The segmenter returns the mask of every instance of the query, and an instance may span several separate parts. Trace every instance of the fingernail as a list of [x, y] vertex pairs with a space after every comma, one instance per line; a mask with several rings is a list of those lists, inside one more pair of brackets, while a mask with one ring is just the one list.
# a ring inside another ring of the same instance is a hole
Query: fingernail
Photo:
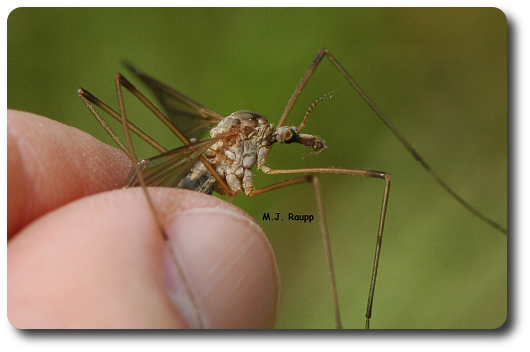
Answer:
[[191, 328], [259, 328], [272, 327], [275, 320], [279, 297], [279, 289], [277, 268], [273, 251], [265, 235], [256, 223], [237, 212], [224, 208], [196, 208], [177, 213], [166, 228], [172, 249], [166, 248], [164, 256], [164, 283], [171, 300]]

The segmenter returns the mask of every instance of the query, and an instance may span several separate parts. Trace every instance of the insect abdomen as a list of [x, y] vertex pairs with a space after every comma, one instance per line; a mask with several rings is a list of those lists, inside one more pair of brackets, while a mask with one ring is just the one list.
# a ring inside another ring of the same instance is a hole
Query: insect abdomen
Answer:
[[206, 169], [201, 161], [197, 161], [192, 168], [188, 173], [179, 183], [177, 187], [182, 189], [186, 189], [196, 191], [202, 193], [208, 194], [212, 194], [216, 181], [210, 172]]

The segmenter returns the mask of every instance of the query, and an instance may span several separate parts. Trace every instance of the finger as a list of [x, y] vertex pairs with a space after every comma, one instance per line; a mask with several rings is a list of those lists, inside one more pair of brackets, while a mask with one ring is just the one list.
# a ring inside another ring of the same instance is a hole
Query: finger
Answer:
[[[159, 234], [140, 189], [117, 190], [84, 198], [43, 216], [22, 230], [8, 245], [8, 317], [12, 325], [21, 328], [161, 328], [198, 327], [197, 315], [205, 328], [264, 328], [274, 326], [278, 301], [278, 285], [275, 259], [269, 243], [258, 225], [243, 211], [217, 198], [188, 191], [161, 188], [150, 190], [170, 237], [175, 256], [181, 265], [193, 298], [187, 297], [173, 260]], [[188, 304], [192, 300], [196, 302], [195, 308]]]
[[52, 120], [26, 112], [8, 110], [7, 130], [8, 160], [8, 213], [8, 238], [14, 234], [24, 226], [45, 213], [78, 198], [122, 186], [130, 167], [130, 161], [124, 154], [81, 131]]

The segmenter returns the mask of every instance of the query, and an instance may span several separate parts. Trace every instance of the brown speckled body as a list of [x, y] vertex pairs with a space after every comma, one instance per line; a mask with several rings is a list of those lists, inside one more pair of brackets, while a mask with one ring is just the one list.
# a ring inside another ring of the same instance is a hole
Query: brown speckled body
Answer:
[[[257, 164], [258, 168], [265, 164], [270, 147], [273, 143], [277, 141], [274, 135], [275, 129], [263, 115], [249, 111], [237, 111], [225, 118], [214, 128], [210, 132], [211, 137], [216, 137], [220, 135], [235, 132], [215, 143], [206, 151], [205, 156], [219, 174], [225, 180], [232, 191], [238, 193], [243, 189], [247, 195], [253, 190], [252, 173], [251, 168]], [[189, 172], [179, 183], [178, 187], [189, 189], [211, 194], [217, 185], [216, 180], [204, 166], [201, 161], [197, 161]]]

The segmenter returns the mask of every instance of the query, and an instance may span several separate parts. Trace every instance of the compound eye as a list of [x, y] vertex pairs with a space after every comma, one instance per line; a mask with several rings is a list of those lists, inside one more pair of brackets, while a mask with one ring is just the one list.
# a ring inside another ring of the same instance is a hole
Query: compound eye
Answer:
[[285, 131], [283, 136], [284, 142], [284, 143], [289, 144], [296, 141], [297, 139], [297, 133], [295, 129], [294, 128], [290, 128]]

